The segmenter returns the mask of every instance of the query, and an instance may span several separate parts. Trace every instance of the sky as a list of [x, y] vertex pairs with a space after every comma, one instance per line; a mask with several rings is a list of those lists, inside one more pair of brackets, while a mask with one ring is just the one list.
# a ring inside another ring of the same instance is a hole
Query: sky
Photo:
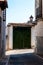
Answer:
[[6, 16], [6, 24], [11, 23], [27, 23], [27, 21], [28, 21], [30, 16], [33, 15], [31, 16], [35, 17], [35, 0], [8, 0], [8, 6]]

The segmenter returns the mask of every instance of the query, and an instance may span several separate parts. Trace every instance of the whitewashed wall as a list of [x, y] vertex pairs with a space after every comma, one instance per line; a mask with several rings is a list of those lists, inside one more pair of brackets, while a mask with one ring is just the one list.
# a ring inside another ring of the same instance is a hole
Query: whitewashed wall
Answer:
[[36, 35], [35, 30], [35, 26], [31, 28], [31, 47], [34, 48], [36, 47], [35, 42], [36, 37], [34, 36]]
[[13, 27], [11, 26], [8, 27], [8, 32], [9, 44], [9, 49], [13, 49]]

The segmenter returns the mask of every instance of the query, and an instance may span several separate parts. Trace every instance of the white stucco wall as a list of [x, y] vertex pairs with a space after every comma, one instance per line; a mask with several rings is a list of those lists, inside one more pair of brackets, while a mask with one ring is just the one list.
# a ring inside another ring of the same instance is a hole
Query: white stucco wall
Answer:
[[35, 26], [31, 28], [31, 46], [33, 49], [36, 45], [35, 44], [35, 38], [36, 40], [35, 33], [36, 35], [35, 30]]
[[11, 26], [8, 27], [8, 32], [9, 44], [9, 49], [13, 49], [13, 27]]

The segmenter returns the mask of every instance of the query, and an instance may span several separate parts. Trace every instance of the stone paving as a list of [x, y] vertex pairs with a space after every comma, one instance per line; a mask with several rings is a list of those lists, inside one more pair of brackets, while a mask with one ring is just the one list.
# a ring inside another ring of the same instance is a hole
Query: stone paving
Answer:
[[32, 53], [27, 53], [25, 54], [20, 54], [14, 55], [10, 55], [10, 57], [8, 65], [43, 65], [43, 59], [42, 59], [36, 55]]
[[4, 57], [0, 59], [0, 65], [8, 65], [9, 57], [10, 56], [4, 56]]
[[7, 51], [5, 54], [8, 56], [0, 60], [0, 65], [43, 65], [43, 58], [35, 54], [34, 55], [34, 50], [32, 49], [23, 49], [19, 50], [13, 50]]

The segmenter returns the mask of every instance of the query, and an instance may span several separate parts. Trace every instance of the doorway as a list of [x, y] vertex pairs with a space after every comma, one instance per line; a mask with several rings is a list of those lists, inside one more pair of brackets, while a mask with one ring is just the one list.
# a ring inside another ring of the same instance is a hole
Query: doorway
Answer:
[[24, 49], [27, 48], [25, 49], [31, 48], [31, 27], [13, 27], [13, 49]]

